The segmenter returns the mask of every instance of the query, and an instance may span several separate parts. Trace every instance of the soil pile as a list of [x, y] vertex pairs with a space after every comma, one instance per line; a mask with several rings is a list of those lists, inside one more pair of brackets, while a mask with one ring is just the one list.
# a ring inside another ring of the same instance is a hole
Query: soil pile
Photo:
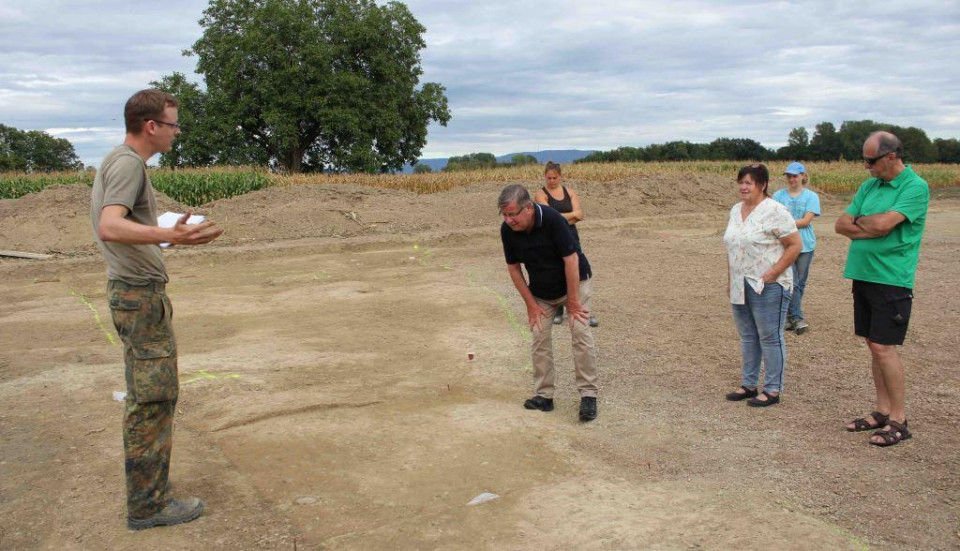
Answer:
[[[373, 234], [406, 234], [428, 230], [453, 231], [457, 229], [498, 225], [499, 219], [496, 202], [503, 183], [482, 183], [434, 194], [421, 195], [405, 191], [341, 185], [307, 185], [269, 188], [241, 196], [214, 202], [192, 210], [196, 214], [204, 214], [226, 230], [220, 244], [310, 237], [348, 237]], [[644, 176], [604, 183], [569, 180], [564, 183], [579, 193], [588, 220], [696, 212], [715, 213], [728, 209], [737, 199], [730, 179], [711, 175], [688, 176]], [[85, 186], [58, 186], [16, 199], [0, 201], [0, 249], [67, 254], [95, 253], [89, 220], [90, 189]], [[159, 211], [184, 212], [187, 208], [157, 191]], [[536, 181], [517, 181], [534, 191], [542, 184]]]

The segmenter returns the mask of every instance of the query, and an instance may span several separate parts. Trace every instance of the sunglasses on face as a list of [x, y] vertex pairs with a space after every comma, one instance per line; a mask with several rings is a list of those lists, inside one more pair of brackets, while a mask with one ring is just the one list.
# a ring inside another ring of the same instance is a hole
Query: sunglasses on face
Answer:
[[867, 157], [863, 158], [863, 162], [868, 165], [872, 166], [880, 160], [890, 154], [889, 152], [870, 158]]

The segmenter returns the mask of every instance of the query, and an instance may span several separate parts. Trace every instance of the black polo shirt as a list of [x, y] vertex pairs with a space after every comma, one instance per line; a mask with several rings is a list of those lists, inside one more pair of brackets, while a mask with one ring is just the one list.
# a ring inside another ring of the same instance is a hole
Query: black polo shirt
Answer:
[[[514, 231], [504, 222], [501, 226], [501, 238], [507, 264], [522, 263], [527, 271], [530, 291], [535, 297], [545, 300], [553, 300], [563, 297], [567, 292], [563, 258], [577, 251], [578, 247], [569, 228], [569, 224], [560, 213], [550, 207], [534, 204], [534, 224], [530, 232]], [[581, 282], [591, 276], [591, 268], [585, 256], [579, 253], [579, 268]]]

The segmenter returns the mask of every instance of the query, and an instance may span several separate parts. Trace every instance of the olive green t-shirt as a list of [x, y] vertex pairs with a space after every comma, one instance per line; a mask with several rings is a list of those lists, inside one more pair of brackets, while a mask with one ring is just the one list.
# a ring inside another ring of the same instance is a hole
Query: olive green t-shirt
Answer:
[[845, 278], [913, 289], [922, 235], [924, 230], [930, 195], [927, 183], [908, 166], [895, 178], [887, 183], [878, 178], [871, 178], [862, 184], [845, 212], [853, 216], [865, 216], [895, 211], [907, 218], [884, 237], [851, 240], [844, 273]]
[[159, 245], [138, 245], [101, 241], [98, 236], [101, 212], [104, 206], [117, 205], [125, 206], [129, 211], [126, 218], [137, 223], [150, 226], [157, 226], [156, 201], [144, 161], [131, 146], [122, 145], [113, 149], [103, 160], [94, 180], [91, 202], [91, 217], [94, 239], [103, 254], [107, 264], [107, 276], [109, 280], [119, 280], [132, 285], [143, 285], [153, 282], [167, 282], [168, 278]]

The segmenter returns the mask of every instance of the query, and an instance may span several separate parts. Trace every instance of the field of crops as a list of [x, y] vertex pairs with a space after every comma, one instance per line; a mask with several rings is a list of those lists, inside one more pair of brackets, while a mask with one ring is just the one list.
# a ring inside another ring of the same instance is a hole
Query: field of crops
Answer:
[[[271, 174], [262, 170], [229, 168], [176, 170], [151, 170], [150, 178], [155, 188], [183, 204], [197, 206], [219, 199], [244, 194], [264, 187], [325, 184], [353, 185], [407, 190], [418, 193], [433, 193], [481, 182], [512, 182], [542, 178], [542, 164], [471, 171], [443, 172], [420, 174], [309, 174], [289, 175]], [[565, 178], [584, 181], [607, 182], [627, 179], [638, 175], [653, 176], [660, 174], [680, 175], [713, 174], [734, 178], [742, 163], [729, 161], [645, 163], [590, 163], [570, 165], [563, 168]], [[54, 185], [77, 184], [93, 185], [93, 171], [25, 174], [21, 173], [0, 173], [0, 199], [16, 198]], [[853, 192], [868, 175], [862, 164], [850, 162], [818, 163], [807, 163], [811, 182], [818, 190], [829, 192]], [[960, 186], [960, 164], [922, 164], [913, 167], [934, 188]], [[786, 162], [772, 162], [768, 164], [775, 183], [781, 181]]]

